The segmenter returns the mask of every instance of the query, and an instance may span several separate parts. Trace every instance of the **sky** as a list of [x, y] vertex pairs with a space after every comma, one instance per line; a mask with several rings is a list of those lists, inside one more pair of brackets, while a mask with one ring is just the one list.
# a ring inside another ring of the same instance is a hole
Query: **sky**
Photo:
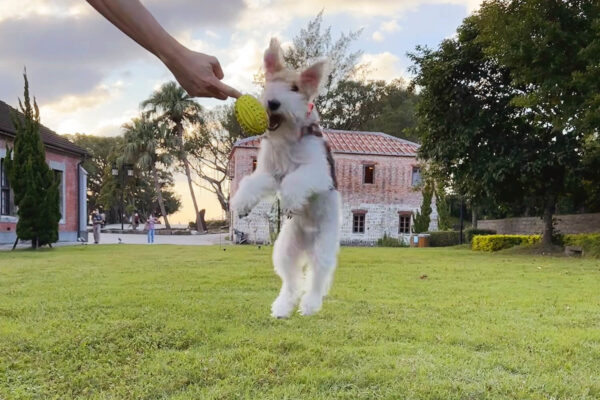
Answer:
[[[43, 124], [60, 134], [81, 133], [103, 136], [113, 136], [121, 134], [121, 125], [139, 113], [139, 104], [163, 83], [174, 78], [160, 61], [120, 32], [83, 0], [0, 0], [0, 99], [15, 107], [22, 92], [22, 71], [26, 66], [32, 94], [36, 96]], [[389, 80], [400, 77], [410, 79], [408, 53], [420, 44], [434, 48], [444, 39], [452, 36], [462, 20], [479, 7], [479, 0], [188, 0], [141, 0], [144, 4], [169, 33], [190, 49], [217, 56], [225, 72], [224, 82], [246, 93], [255, 93], [258, 89], [251, 83], [262, 62], [262, 55], [271, 37], [278, 37], [285, 46], [320, 10], [324, 9], [323, 26], [331, 26], [335, 39], [340, 33], [362, 29], [362, 33], [351, 49], [364, 51], [360, 62], [369, 64], [369, 78]], [[176, 175], [175, 189], [182, 199], [183, 209], [169, 218], [172, 223], [186, 223], [193, 219], [193, 210], [185, 177]], [[197, 190], [199, 208], [206, 208], [209, 220], [224, 217], [213, 193]], [[207, 108], [220, 104], [218, 100], [198, 99], [199, 103]]]

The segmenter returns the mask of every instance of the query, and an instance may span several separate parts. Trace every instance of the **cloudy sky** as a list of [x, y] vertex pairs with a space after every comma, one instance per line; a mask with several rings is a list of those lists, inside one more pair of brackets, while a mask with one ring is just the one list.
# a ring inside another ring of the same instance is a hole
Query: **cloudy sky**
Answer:
[[[40, 106], [42, 123], [61, 134], [78, 132], [96, 135], [118, 135], [122, 124], [138, 113], [138, 105], [158, 86], [172, 78], [169, 72], [159, 61], [117, 30], [83, 0], [0, 0], [0, 99], [14, 106], [22, 92], [21, 71], [26, 65], [32, 91]], [[402, 76], [409, 79], [407, 53], [419, 45], [434, 47], [443, 39], [452, 35], [462, 19], [478, 7], [479, 0], [164, 0], [141, 0], [171, 34], [191, 49], [214, 55], [220, 60], [225, 72], [225, 82], [244, 92], [256, 92], [251, 79], [259, 67], [263, 51], [271, 36], [277, 36], [285, 44], [323, 8], [324, 24], [332, 26], [334, 34], [363, 28], [363, 33], [352, 49], [365, 51], [362, 62], [370, 62], [372, 78], [391, 79]], [[191, 205], [184, 181], [178, 178], [176, 186], [185, 207], [172, 220], [183, 223], [192, 219]], [[222, 216], [218, 206], [210, 193], [200, 193], [200, 207], [206, 208], [209, 219]], [[216, 101], [203, 99], [198, 102], [207, 107], [215, 106]]]

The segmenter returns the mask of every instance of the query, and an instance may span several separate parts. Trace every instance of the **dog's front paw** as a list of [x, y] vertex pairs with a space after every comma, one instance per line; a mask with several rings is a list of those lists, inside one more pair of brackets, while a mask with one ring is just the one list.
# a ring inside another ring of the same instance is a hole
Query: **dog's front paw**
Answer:
[[249, 215], [253, 207], [250, 203], [238, 197], [234, 197], [234, 198], [231, 203], [231, 207], [237, 214], [239, 218], [243, 218]]
[[287, 296], [280, 294], [277, 298], [273, 303], [271, 309], [273, 317], [280, 319], [284, 318], [288, 318], [291, 314], [295, 306], [295, 302]]
[[307, 316], [312, 315], [316, 313], [320, 310], [322, 306], [322, 302], [323, 298], [320, 295], [312, 293], [306, 293], [302, 298], [300, 304], [299, 309], [300, 315]]
[[288, 196], [282, 196], [282, 206], [283, 204], [282, 210], [283, 214], [288, 218], [292, 218], [293, 214], [298, 214], [302, 209], [304, 205], [302, 201], [298, 197]]

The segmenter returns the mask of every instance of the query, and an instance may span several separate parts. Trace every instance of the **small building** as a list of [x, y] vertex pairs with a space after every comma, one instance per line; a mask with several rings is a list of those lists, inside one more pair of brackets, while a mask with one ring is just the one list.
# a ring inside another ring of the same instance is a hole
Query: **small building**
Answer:
[[[46, 150], [46, 161], [60, 180], [59, 192], [61, 213], [62, 217], [59, 223], [59, 241], [68, 241], [87, 240], [87, 174], [81, 165], [87, 154], [86, 151], [42, 125], [39, 130]], [[4, 167], [4, 161], [7, 151], [7, 147], [11, 147], [16, 134], [10, 114], [16, 110], [0, 100], [0, 243], [14, 243], [16, 239], [16, 226], [18, 219], [12, 191]]]
[[[420, 168], [416, 158], [419, 144], [379, 132], [363, 132], [324, 129], [324, 135], [331, 148], [335, 166], [338, 189], [341, 193], [343, 218], [341, 240], [342, 244], [353, 245], [372, 245], [385, 235], [403, 240], [408, 243], [413, 222], [413, 214], [421, 207], [422, 195], [419, 188], [421, 181]], [[247, 218], [240, 219], [232, 212], [230, 218], [230, 233], [243, 232], [250, 242], [267, 243], [271, 241], [277, 228], [278, 220], [278, 203], [276, 199], [262, 200]], [[243, 139], [235, 143], [230, 158], [229, 172], [231, 180], [231, 196], [234, 195], [242, 178], [254, 171], [261, 137], [256, 136]], [[430, 230], [437, 230], [437, 211], [433, 203], [432, 208]]]

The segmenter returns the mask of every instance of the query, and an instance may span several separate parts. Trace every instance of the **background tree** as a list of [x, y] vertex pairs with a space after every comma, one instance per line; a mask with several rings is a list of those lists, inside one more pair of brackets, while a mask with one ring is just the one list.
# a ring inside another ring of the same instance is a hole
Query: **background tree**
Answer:
[[201, 122], [201, 114], [202, 110], [201, 106], [192, 99], [181, 86], [174, 82], [168, 82], [155, 91], [148, 99], [142, 102], [142, 107], [146, 109], [149, 115], [154, 117], [161, 122], [169, 124], [172, 137], [175, 139], [175, 145], [173, 151], [183, 170], [187, 178], [188, 185], [194, 208], [197, 226], [200, 226], [200, 219], [199, 210], [194, 191], [192, 176], [187, 154], [185, 131], [186, 126], [196, 124]]
[[427, 232], [429, 229], [430, 221], [430, 217], [432, 210], [431, 206], [433, 193], [433, 187], [430, 183], [426, 183], [423, 188], [422, 193], [423, 196], [420, 210], [415, 213], [413, 223], [413, 232], [418, 233]]
[[198, 186], [215, 194], [223, 210], [227, 213], [229, 212], [229, 183], [228, 179], [229, 157], [235, 142], [245, 136], [236, 120], [232, 104], [217, 108], [205, 114], [204, 124], [196, 126], [191, 136], [189, 142], [190, 165], [196, 175], [200, 180], [196, 182]]
[[580, 56], [591, 40], [589, 31], [595, 11], [591, 12], [592, 2], [500, 1], [485, 2], [478, 13], [464, 20], [455, 39], [445, 40], [436, 51], [419, 48], [412, 56], [417, 74], [415, 83], [422, 88], [417, 110], [422, 145], [420, 155], [436, 165], [443, 172], [455, 191], [474, 204], [484, 202], [500, 209], [521, 209], [544, 218], [543, 245], [550, 245], [553, 234], [552, 219], [558, 201], [568, 195], [572, 189], [569, 183], [576, 180], [574, 173], [581, 170], [584, 140], [589, 134], [579, 116], [585, 114], [589, 99], [579, 91], [573, 77], [582, 76], [591, 66], [586, 58]]
[[16, 230], [18, 240], [30, 240], [34, 249], [45, 244], [50, 245], [58, 240], [58, 226], [61, 216], [60, 212], [58, 187], [59, 183], [55, 178], [54, 173], [46, 163], [45, 156], [45, 149], [40, 134], [40, 123], [39, 110], [35, 98], [32, 107], [29, 94], [29, 86], [27, 77], [24, 72], [24, 105], [19, 98], [20, 114], [15, 111], [12, 115], [12, 121], [16, 131], [13, 148], [9, 148], [5, 160], [8, 178], [14, 193], [14, 202], [18, 209], [17, 214], [19, 218]]
[[123, 136], [111, 137], [103, 137], [78, 133], [74, 135], [63, 135], [69, 140], [86, 150], [89, 155], [82, 164], [83, 168], [87, 171], [88, 175], [87, 179], [88, 199], [88, 209], [93, 210], [101, 205], [99, 198], [104, 181], [104, 172], [109, 166], [109, 161], [111, 154], [116, 154], [122, 152], [123, 144]]
[[487, 3], [482, 7], [478, 21], [481, 31], [480, 40], [490, 58], [494, 58], [509, 69], [513, 87], [523, 88], [511, 100], [534, 130], [537, 141], [537, 159], [531, 163], [532, 173], [538, 176], [528, 201], [532, 200], [544, 219], [544, 244], [548, 245], [552, 236], [552, 218], [559, 200], [573, 190], [572, 182], [580, 180], [580, 176], [574, 177], [570, 176], [582, 169], [582, 151], [589, 136], [597, 138], [599, 126], [589, 122], [599, 120], [598, 74], [600, 21], [600, 3], [595, 0], [567, 1], [553, 0], [535, 0], [517, 1], [495, 0]]
[[379, 131], [410, 140], [418, 140], [418, 136], [413, 132], [416, 124], [415, 109], [416, 100], [418, 96], [406, 85], [402, 79], [396, 79], [389, 83], [381, 80], [343, 80], [328, 94], [331, 101], [330, 106], [321, 112], [321, 121], [326, 128], [365, 131]]
[[171, 156], [164, 150], [164, 146], [168, 144], [169, 137], [167, 126], [156, 121], [151, 121], [147, 117], [143, 116], [139, 118], [135, 118], [129, 123], [123, 124], [125, 143], [123, 157], [124, 160], [135, 164], [141, 169], [149, 169], [151, 173], [158, 204], [167, 229], [171, 228], [168, 219], [168, 214], [166, 210], [162, 194], [162, 188], [160, 184], [157, 164], [161, 163], [164, 167], [168, 167], [171, 163]]

